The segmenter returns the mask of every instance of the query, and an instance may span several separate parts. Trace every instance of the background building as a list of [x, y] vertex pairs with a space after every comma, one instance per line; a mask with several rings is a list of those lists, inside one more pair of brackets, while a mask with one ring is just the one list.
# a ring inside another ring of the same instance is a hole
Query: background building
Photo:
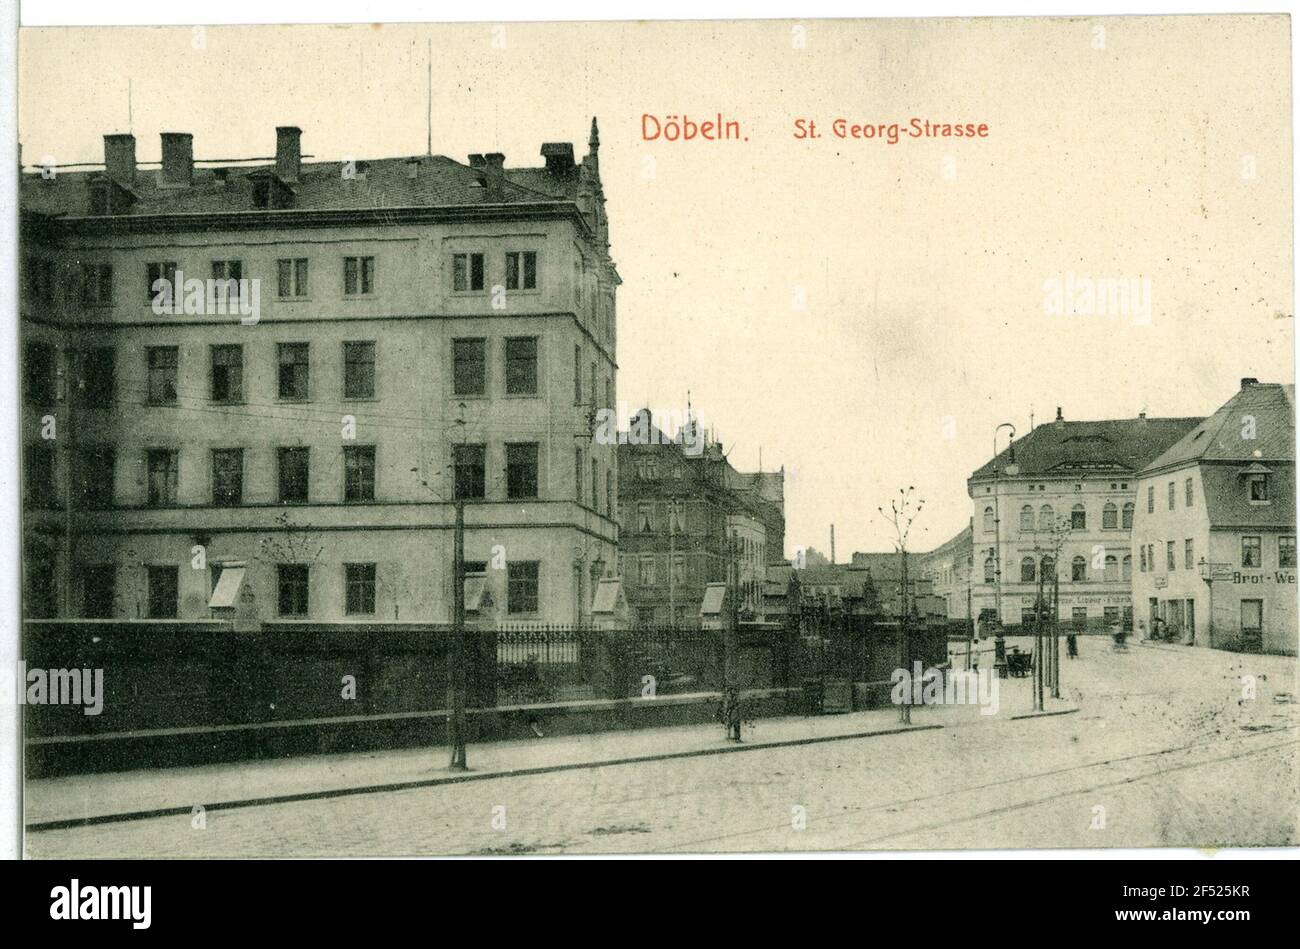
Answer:
[[[196, 159], [190, 134], [163, 133], [161, 164], [145, 169], [131, 135], [106, 135], [104, 168], [22, 176], [22, 224], [26, 608], [33, 615], [207, 618], [220, 573], [234, 567], [222, 596], [253, 604], [260, 618], [450, 620], [454, 497], [467, 499], [467, 558], [485, 569], [500, 618], [573, 622], [588, 608], [594, 581], [616, 563], [617, 461], [614, 448], [592, 439], [592, 417], [614, 403], [617, 271], [610, 257], [594, 119], [587, 154], [579, 164], [569, 143], [543, 144], [540, 167], [506, 168], [503, 154], [471, 155], [467, 164], [435, 154], [366, 161], [303, 163], [298, 128], [278, 128], [274, 161], [213, 162]], [[151, 304], [159, 278], [258, 280], [256, 321], [211, 311], [159, 314]]]
[[1061, 619], [1076, 626], [1104, 627], [1131, 620], [1131, 580], [1134, 570], [1129, 542], [1137, 498], [1137, 473], [1201, 421], [1196, 418], [1148, 418], [1143, 414], [1133, 419], [1067, 422], [1058, 407], [1055, 422], [1039, 426], [972, 474], [967, 486], [973, 505], [972, 537], [975, 580], [971, 597], [976, 617], [984, 621], [997, 614], [1000, 586], [1002, 625], [1015, 628], [1033, 617], [1040, 573], [1048, 578], [1059, 571]]
[[973, 527], [969, 524], [953, 538], [931, 551], [915, 555], [920, 576], [931, 581], [934, 595], [942, 599], [947, 619], [970, 619], [974, 580]]
[[1133, 607], [1150, 631], [1158, 617], [1176, 639], [1218, 647], [1292, 654], [1297, 652], [1295, 429], [1294, 385], [1262, 384], [1248, 377], [1230, 400], [1146, 467], [1137, 480], [1138, 507], [1132, 538], [1132, 557], [1139, 566], [1133, 577]]
[[738, 607], [743, 618], [762, 619], [765, 612], [764, 581], [769, 560], [780, 562], [784, 535], [783, 472], [747, 474], [735, 471], [717, 442], [669, 437], [653, 425], [649, 408], [635, 416], [628, 432], [620, 433], [619, 455], [620, 553], [624, 591], [632, 614], [641, 624], [697, 625], [706, 584], [738, 580]]

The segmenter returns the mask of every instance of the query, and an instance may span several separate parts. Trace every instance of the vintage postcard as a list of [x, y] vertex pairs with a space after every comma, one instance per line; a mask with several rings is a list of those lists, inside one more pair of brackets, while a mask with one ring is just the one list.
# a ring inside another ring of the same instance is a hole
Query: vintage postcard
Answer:
[[[21, 480], [21, 602], [6, 603], [22, 646], [2, 685], [21, 715], [23, 851], [29, 858], [681, 854], [1165, 848], [1292, 848], [1300, 844], [1291, 20], [1286, 15], [1169, 16], [22, 28], [18, 36], [17, 349], [14, 480]], [[100, 912], [74, 879], [50, 913]]]

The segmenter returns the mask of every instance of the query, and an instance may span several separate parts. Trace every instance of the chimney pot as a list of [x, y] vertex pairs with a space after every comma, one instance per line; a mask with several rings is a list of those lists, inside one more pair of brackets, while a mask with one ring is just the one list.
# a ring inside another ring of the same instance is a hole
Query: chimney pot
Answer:
[[1243, 377], [1241, 380], [1241, 388], [1243, 389], [1258, 384], [1258, 379], [1253, 377]]
[[188, 133], [161, 133], [162, 159], [161, 177], [163, 185], [180, 186], [187, 186], [192, 183], [193, 163], [192, 135]]
[[276, 127], [277, 137], [275, 167], [277, 176], [284, 182], [297, 182], [300, 176], [301, 164], [301, 128], [289, 126]]
[[134, 184], [136, 173], [135, 137], [129, 133], [104, 135], [105, 169], [108, 176], [117, 183], [128, 186]]
[[562, 143], [544, 143], [541, 148], [541, 154], [545, 160], [546, 170], [553, 174], [565, 174], [571, 171], [575, 166], [574, 148], [572, 143], [566, 142]]

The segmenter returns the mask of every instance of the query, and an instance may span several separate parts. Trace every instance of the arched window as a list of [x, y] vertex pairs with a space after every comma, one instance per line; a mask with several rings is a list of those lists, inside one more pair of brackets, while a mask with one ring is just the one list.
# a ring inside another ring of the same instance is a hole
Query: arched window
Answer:
[[1132, 578], [1132, 558], [1130, 553], [1124, 556], [1122, 563], [1122, 581], [1130, 581]]
[[993, 532], [994, 528], [994, 512], [992, 507], [989, 506], [984, 509], [983, 520], [983, 528], [985, 532]]
[[1117, 556], [1112, 555], [1106, 555], [1104, 563], [1104, 580], [1107, 582], [1117, 582], [1119, 579], [1119, 568]]
[[993, 583], [995, 579], [995, 560], [990, 556], [984, 561], [984, 583]]
[[1020, 530], [1023, 532], [1031, 532], [1034, 530], [1035, 520], [1032, 506], [1028, 505], [1024, 505], [1021, 509], [1020, 514]]
[[1104, 505], [1103, 512], [1103, 521], [1102, 525], [1103, 529], [1118, 529], [1118, 509], [1114, 503], [1109, 501]]
[[1040, 567], [1041, 575], [1045, 580], [1049, 580], [1055, 577], [1055, 565], [1054, 558], [1050, 555], [1046, 555], [1042, 557]]
[[1082, 556], [1076, 556], [1072, 562], [1072, 566], [1071, 577], [1073, 581], [1086, 581], [1087, 577], [1087, 560]]
[[1055, 519], [1054, 510], [1051, 505], [1043, 505], [1039, 511], [1039, 531], [1052, 531], [1055, 527]]
[[1027, 556], [1022, 559], [1021, 563], [1020, 578], [1021, 582], [1033, 582], [1035, 579], [1035, 560], [1031, 557]]
[[1071, 515], [1071, 528], [1074, 530], [1082, 530], [1086, 529], [1086, 513], [1083, 504], [1077, 504], [1072, 508]]
[[1130, 501], [1125, 503], [1122, 510], [1122, 519], [1121, 524], [1124, 529], [1131, 529], [1133, 525], [1134, 513], [1135, 507], [1134, 503]]

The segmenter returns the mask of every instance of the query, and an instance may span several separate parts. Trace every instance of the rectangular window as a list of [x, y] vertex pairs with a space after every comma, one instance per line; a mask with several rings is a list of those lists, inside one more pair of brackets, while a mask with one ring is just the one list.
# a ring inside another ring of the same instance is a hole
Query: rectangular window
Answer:
[[212, 262], [212, 276], [218, 304], [224, 301], [237, 304], [240, 296], [240, 286], [239, 282], [242, 278], [242, 260], [219, 260]]
[[1166, 566], [1169, 571], [1176, 570], [1175, 548], [1175, 544], [1172, 540], [1166, 542]]
[[462, 500], [483, 499], [485, 495], [485, 468], [486, 446], [479, 444], [453, 445], [454, 489], [455, 498]]
[[344, 399], [370, 399], [375, 397], [375, 343], [371, 341], [344, 342]]
[[575, 404], [581, 404], [582, 400], [581, 369], [581, 349], [579, 345], [575, 345], [574, 350], [574, 400]]
[[607, 469], [605, 473], [606, 515], [612, 516], [615, 508], [613, 486], [613, 475], [612, 470]]
[[309, 395], [309, 371], [310, 365], [309, 344], [304, 342], [277, 344], [278, 362], [278, 397], [284, 400], [306, 400]]
[[85, 565], [80, 568], [83, 576], [82, 597], [82, 614], [84, 618], [103, 619], [112, 618], [115, 611], [116, 587], [116, 567], [112, 564]]
[[579, 504], [583, 504], [584, 459], [582, 448], [575, 449], [574, 464], [575, 492], [575, 501]]
[[1262, 630], [1263, 599], [1251, 599], [1249, 600], [1241, 600], [1241, 628], [1243, 632], [1257, 633]]
[[1249, 477], [1249, 500], [1252, 502], [1264, 502], [1268, 500], [1268, 488], [1267, 475], [1261, 474], [1256, 474]]
[[89, 349], [82, 354], [80, 384], [78, 394], [80, 404], [92, 408], [105, 409], [110, 408], [115, 398], [115, 350], [110, 347]]
[[278, 448], [278, 465], [279, 499], [280, 503], [304, 503], [308, 501], [309, 489], [309, 449], [304, 447]]
[[480, 291], [484, 288], [484, 255], [480, 253], [462, 253], [453, 255], [453, 290], [457, 292]]
[[1147, 569], [1147, 555], [1146, 546], [1144, 545], [1139, 547], [1140, 553], [1140, 572], [1146, 573]]
[[513, 443], [506, 445], [506, 465], [507, 497], [511, 499], [538, 498], [538, 443]]
[[152, 405], [176, 405], [178, 392], [177, 386], [179, 350], [176, 346], [147, 347], [147, 389], [148, 403]]
[[282, 298], [303, 297], [308, 296], [308, 258], [303, 258], [277, 259], [277, 295]]
[[638, 572], [638, 584], [642, 586], [650, 586], [655, 584], [656, 578], [655, 561], [653, 555], [644, 555], [639, 557], [637, 562]]
[[1278, 563], [1279, 567], [1289, 567], [1293, 568], [1297, 566], [1296, 555], [1296, 536], [1279, 536], [1278, 543]]
[[349, 615], [373, 615], [375, 611], [376, 563], [349, 563], [345, 565], [345, 579], [346, 595], [345, 612]]
[[344, 257], [344, 294], [350, 296], [373, 294], [374, 280], [374, 256], [362, 256], [362, 257]]
[[309, 606], [309, 567], [304, 564], [278, 564], [277, 568], [278, 594], [278, 612], [280, 616], [307, 616]]
[[673, 584], [681, 584], [685, 582], [685, 577], [686, 573], [685, 568], [685, 556], [678, 554], [673, 556], [673, 560], [671, 569]]
[[1079, 631], [1086, 630], [1087, 626], [1087, 607], [1074, 607], [1072, 610], [1072, 625], [1075, 630]]
[[1168, 510], [1175, 510], [1176, 487], [1175, 482], [1171, 481], [1167, 485], [1168, 501]]
[[453, 340], [453, 392], [457, 395], [486, 395], [486, 340], [481, 338]]
[[146, 265], [147, 285], [147, 294], [146, 299], [151, 303], [157, 301], [169, 306], [172, 304], [177, 266], [173, 260], [168, 262], [151, 262]]
[[527, 251], [525, 252], [509, 252], [505, 254], [506, 264], [506, 290], [531, 290], [537, 288], [537, 252]]
[[593, 510], [599, 511], [599, 499], [600, 495], [598, 459], [592, 457], [591, 462], [591, 506]]
[[177, 499], [178, 451], [169, 449], [151, 449], [146, 452], [148, 485], [148, 502], [150, 506], [161, 506], [174, 505]]
[[113, 303], [113, 269], [111, 264], [95, 263], [97, 264], [83, 264], [81, 268], [80, 301], [84, 306], [107, 306]]
[[212, 476], [213, 502], [214, 506], [234, 506], [242, 503], [243, 487], [243, 449], [213, 449], [212, 454]]
[[345, 483], [344, 488], [344, 501], [349, 502], [360, 502], [373, 501], [375, 497], [375, 446], [344, 446]]
[[44, 509], [56, 506], [56, 495], [54, 469], [55, 459], [53, 445], [45, 441], [40, 441], [27, 446], [24, 456], [26, 502], [29, 507]]
[[1120, 623], [1121, 617], [1120, 607], [1116, 606], [1107, 606], [1103, 608], [1103, 614], [1105, 623], [1108, 628], [1112, 627]]
[[1154, 513], [1154, 485], [1149, 485], [1147, 495], [1147, 505], [1148, 513]]
[[107, 445], [82, 447], [79, 452], [80, 462], [79, 492], [82, 506], [89, 509], [100, 509], [112, 507], [114, 500], [115, 478], [115, 448]]
[[505, 339], [505, 381], [507, 394], [522, 394], [533, 395], [537, 394], [538, 376], [538, 352], [536, 336]]
[[52, 405], [55, 400], [55, 349], [46, 343], [29, 343], [24, 349], [23, 369], [25, 402], [30, 405], [41, 407]]
[[149, 619], [169, 619], [178, 617], [178, 584], [179, 568], [175, 566], [147, 566], [147, 610]]
[[507, 609], [509, 614], [536, 613], [539, 608], [539, 562], [512, 561], [507, 564], [508, 577], [507, 600]]
[[1194, 544], [1193, 539], [1189, 538], [1184, 540], [1184, 568], [1190, 570], [1194, 568]]
[[1190, 508], [1193, 504], [1193, 479], [1189, 477], [1185, 481], [1184, 487], [1185, 491], [1185, 506]]
[[1257, 568], [1262, 567], [1262, 559], [1261, 538], [1257, 536], [1241, 536], [1241, 566]]
[[213, 402], [230, 404], [243, 402], [242, 382], [243, 354], [242, 344], [224, 344], [210, 346], [210, 397]]

